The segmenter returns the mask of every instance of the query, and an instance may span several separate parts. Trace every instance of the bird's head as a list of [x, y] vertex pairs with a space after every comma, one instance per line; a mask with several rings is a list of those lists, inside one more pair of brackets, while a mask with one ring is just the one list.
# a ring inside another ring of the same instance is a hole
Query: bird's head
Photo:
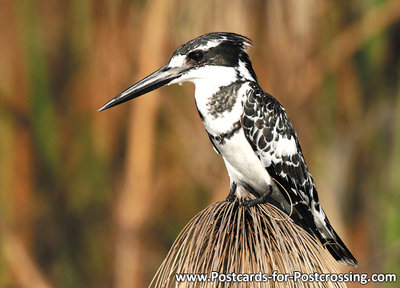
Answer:
[[223, 86], [238, 80], [256, 81], [256, 76], [252, 67], [249, 57], [246, 52], [246, 46], [251, 45], [251, 41], [246, 37], [233, 33], [215, 32], [206, 34], [189, 41], [178, 48], [173, 54], [170, 60], [167, 64], [143, 79], [112, 99], [98, 110], [102, 111], [138, 97], [165, 85], [169, 85], [175, 83], [192, 82], [196, 85], [207, 84]]

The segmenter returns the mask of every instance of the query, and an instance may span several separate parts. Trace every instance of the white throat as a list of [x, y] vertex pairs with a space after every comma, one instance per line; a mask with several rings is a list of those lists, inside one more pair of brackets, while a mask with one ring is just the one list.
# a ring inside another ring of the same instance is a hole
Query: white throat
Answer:
[[195, 98], [197, 107], [203, 116], [207, 118], [210, 100], [213, 95], [220, 90], [221, 87], [229, 85], [237, 80], [237, 74], [235, 69], [231, 67], [217, 66], [206, 66], [196, 70], [192, 72], [193, 78], [191, 81], [195, 84]]
[[201, 93], [208, 91], [207, 95], [208, 94], [212, 94], [219, 90], [220, 86], [226, 86], [236, 81], [237, 79], [237, 73], [235, 69], [231, 67], [219, 66], [205, 66], [198, 69], [191, 71], [188, 76], [188, 80], [194, 83], [196, 87], [196, 98], [199, 91]]

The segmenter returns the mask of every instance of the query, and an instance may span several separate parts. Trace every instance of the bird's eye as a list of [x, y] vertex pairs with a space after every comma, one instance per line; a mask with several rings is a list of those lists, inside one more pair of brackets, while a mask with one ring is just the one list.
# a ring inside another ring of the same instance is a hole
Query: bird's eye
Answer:
[[196, 62], [198, 62], [203, 59], [204, 55], [203, 51], [199, 50], [194, 50], [196, 51], [193, 51], [188, 54], [188, 58], [195, 61]]

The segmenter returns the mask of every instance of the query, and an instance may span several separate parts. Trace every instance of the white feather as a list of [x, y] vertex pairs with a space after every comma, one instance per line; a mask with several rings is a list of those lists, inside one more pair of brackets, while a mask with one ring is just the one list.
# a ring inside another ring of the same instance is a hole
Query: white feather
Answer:
[[280, 137], [274, 144], [275, 148], [275, 152], [276, 156], [288, 156], [293, 155], [298, 153], [296, 143], [293, 137], [291, 137], [290, 141], [288, 138], [284, 137]]
[[258, 158], [252, 149], [246, 138], [242, 129], [230, 139], [226, 141], [224, 145], [218, 146], [218, 149], [221, 153], [231, 179], [240, 185], [246, 184], [251, 186], [252, 188], [261, 193], [264, 191], [267, 192], [268, 185], [273, 185], [272, 180], [267, 171]]
[[255, 81], [255, 80], [251, 75], [249, 72], [249, 71], [246, 67], [244, 62], [240, 60], [239, 61], [239, 71], [242, 76], [246, 79], [250, 81]]
[[186, 61], [186, 56], [184, 55], [177, 55], [171, 58], [169, 64], [168, 62], [168, 66], [172, 68], [173, 67], [183, 67]]
[[207, 50], [213, 47], [215, 47], [217, 46], [225, 40], [226, 40], [226, 37], [222, 37], [219, 39], [209, 40], [206, 44], [197, 46], [195, 46], [195, 50], [199, 49], [203, 50]]

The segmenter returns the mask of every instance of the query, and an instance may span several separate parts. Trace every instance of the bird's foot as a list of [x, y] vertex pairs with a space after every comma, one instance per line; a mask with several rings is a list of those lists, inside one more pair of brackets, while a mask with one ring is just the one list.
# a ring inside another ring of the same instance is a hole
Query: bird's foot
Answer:
[[236, 198], [235, 194], [233, 194], [229, 193], [226, 199], [226, 201], [231, 202], [233, 202]]
[[230, 186], [230, 191], [226, 199], [226, 201], [231, 202], [233, 202], [236, 198], [235, 191], [236, 193], [237, 184], [234, 182], [232, 182]]
[[260, 204], [266, 203], [266, 197], [264, 197], [266, 194], [263, 195], [255, 199], [245, 200], [243, 201], [242, 206], [246, 208], [249, 208], [257, 205]]
[[246, 200], [243, 201], [242, 204], [243, 207], [248, 208], [255, 206], [259, 204], [263, 204], [268, 202], [268, 199], [272, 192], [272, 186], [269, 186], [269, 190], [268, 192], [263, 194], [259, 197], [254, 199]]

